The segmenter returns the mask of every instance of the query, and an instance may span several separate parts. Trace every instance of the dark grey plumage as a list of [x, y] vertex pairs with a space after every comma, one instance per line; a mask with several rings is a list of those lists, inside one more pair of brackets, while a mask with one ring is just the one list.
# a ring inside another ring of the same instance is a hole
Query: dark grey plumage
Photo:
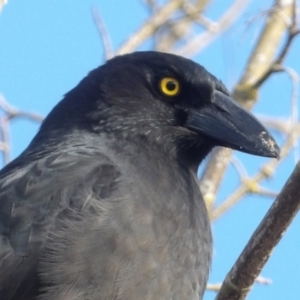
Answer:
[[[274, 157], [278, 156], [279, 148], [264, 128], [249, 114], [245, 112], [230, 100], [226, 88], [202, 67], [189, 60], [174, 55], [152, 52], [139, 52], [115, 58], [93, 71], [56, 106], [45, 120], [36, 136], [25, 151], [0, 172], [0, 299], [89, 299], [156, 300], [183, 299], [194, 300], [202, 298], [207, 280], [211, 257], [211, 233], [206, 209], [196, 181], [196, 168], [214, 145], [222, 145], [254, 154]], [[162, 88], [162, 78], [167, 78], [168, 92], [173, 93], [177, 83], [180, 89], [173, 95], [166, 94]]]

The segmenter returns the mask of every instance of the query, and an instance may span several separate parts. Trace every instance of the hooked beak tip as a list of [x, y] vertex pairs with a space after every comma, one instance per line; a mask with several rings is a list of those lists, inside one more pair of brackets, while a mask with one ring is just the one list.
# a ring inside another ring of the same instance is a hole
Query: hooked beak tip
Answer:
[[279, 147], [273, 138], [271, 138], [269, 134], [265, 131], [263, 131], [259, 136], [260, 141], [261, 139], [262, 146], [263, 144], [268, 151], [270, 157], [275, 158], [278, 160], [280, 159], [280, 149]]

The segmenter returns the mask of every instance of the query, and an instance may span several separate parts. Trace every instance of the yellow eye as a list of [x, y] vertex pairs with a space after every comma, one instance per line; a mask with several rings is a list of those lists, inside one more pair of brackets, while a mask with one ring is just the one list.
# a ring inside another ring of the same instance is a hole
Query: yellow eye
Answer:
[[164, 94], [168, 96], [174, 96], [178, 95], [180, 90], [180, 86], [178, 80], [174, 78], [170, 77], [164, 77], [160, 82], [160, 89], [162, 92]]

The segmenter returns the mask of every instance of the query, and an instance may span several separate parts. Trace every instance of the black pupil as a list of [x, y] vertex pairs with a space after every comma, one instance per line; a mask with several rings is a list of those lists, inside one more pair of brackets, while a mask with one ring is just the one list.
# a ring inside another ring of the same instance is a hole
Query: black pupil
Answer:
[[170, 91], [174, 91], [176, 88], [176, 83], [174, 81], [170, 81], [166, 84], [166, 88]]

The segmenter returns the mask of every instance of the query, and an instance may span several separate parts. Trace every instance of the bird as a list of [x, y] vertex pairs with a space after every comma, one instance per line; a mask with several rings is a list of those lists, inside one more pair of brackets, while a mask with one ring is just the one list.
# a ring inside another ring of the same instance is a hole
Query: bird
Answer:
[[209, 218], [197, 179], [198, 166], [215, 146], [227, 147], [254, 155], [278, 158], [280, 150], [274, 138], [260, 122], [231, 98], [224, 84], [199, 64], [191, 60], [174, 54], [151, 51], [141, 51], [114, 57], [92, 71], [56, 105], [43, 122], [34, 138], [22, 153], [0, 171], [0, 299], [35, 299], [60, 300], [64, 299], [157, 300], [195, 300], [202, 299], [207, 283], [212, 253], [212, 238]]

